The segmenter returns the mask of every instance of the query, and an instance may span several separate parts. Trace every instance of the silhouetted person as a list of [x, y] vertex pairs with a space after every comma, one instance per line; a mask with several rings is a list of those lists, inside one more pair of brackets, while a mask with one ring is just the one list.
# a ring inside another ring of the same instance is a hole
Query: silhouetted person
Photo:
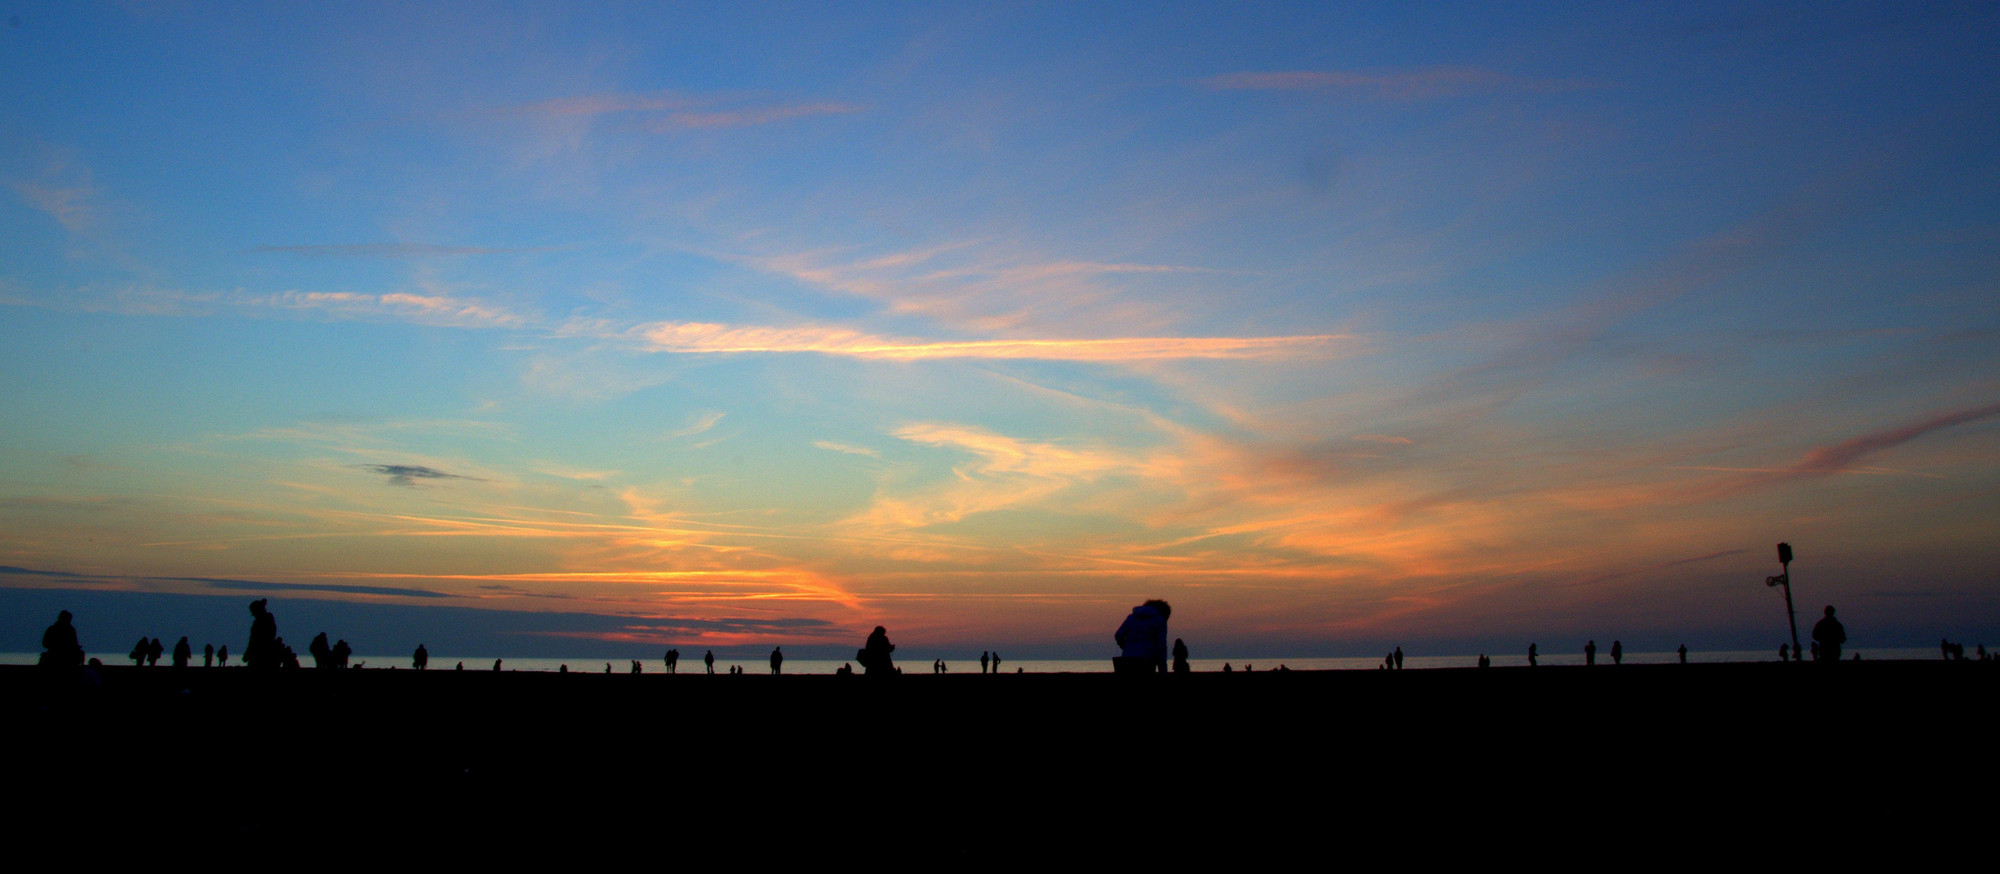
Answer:
[[1404, 656], [1400, 646], [1396, 646], [1392, 654], [1395, 669], [1400, 670], [1403, 668]]
[[1222, 669], [1222, 673], [1229, 673], [1233, 672], [1233, 668], [1231, 663], [1226, 662]]
[[1835, 618], [1835, 609], [1830, 605], [1824, 608], [1824, 616], [1814, 627], [1812, 633], [1815, 649], [1815, 660], [1833, 663], [1840, 659], [1841, 646], [1847, 641], [1843, 625]]
[[465, 669], [463, 661], [458, 661], [454, 670], [462, 673]]
[[331, 653], [333, 665], [336, 669], [346, 669], [349, 665], [350, 658], [352, 654], [352, 647], [342, 638], [333, 647]]
[[172, 665], [178, 669], [188, 668], [192, 653], [192, 649], [187, 637], [182, 636], [172, 650]]
[[1682, 643], [1677, 649], [1680, 664], [1687, 664], [1687, 647]]
[[[415, 669], [420, 671], [426, 669], [428, 662], [429, 656], [426, 648], [421, 642], [413, 654], [413, 665]], [[607, 662], [607, 674], [609, 666]]]
[[664, 664], [669, 673], [672, 674], [677, 672], [678, 649], [669, 649], [664, 656]]
[[1618, 640], [1614, 640], [1610, 653], [1612, 659], [1615, 665], [1622, 664], [1622, 643]]
[[988, 674], [990, 666], [990, 655], [987, 651], [983, 651], [979, 661], [981, 668], [982, 675]]
[[1952, 655], [1951, 644], [1947, 638], [1941, 638], [1940, 643], [1940, 650], [1943, 659], [1949, 661]]
[[1595, 666], [1596, 647], [1593, 639], [1587, 642], [1585, 649], [1586, 661], [1586, 666]]
[[43, 652], [38, 663], [43, 667], [58, 668], [72, 668], [84, 664], [84, 652], [79, 643], [73, 623], [72, 613], [62, 609], [53, 624], [46, 629], [42, 638]]
[[612, 666], [610, 662], [606, 662], [604, 672], [606, 676], [612, 674]]
[[215, 646], [211, 643], [204, 646], [204, 668], [213, 667], [216, 651]]
[[270, 669], [280, 666], [282, 655], [278, 648], [275, 617], [268, 609], [266, 599], [259, 599], [248, 605], [253, 618], [249, 641], [243, 654], [243, 663], [254, 669]]
[[1528, 660], [1531, 667], [1537, 666], [1538, 662], [1538, 654], [1537, 645], [1531, 641], [1528, 651]]
[[885, 627], [877, 625], [868, 637], [863, 648], [857, 651], [856, 661], [861, 664], [865, 675], [872, 676], [889, 676], [895, 673], [891, 655], [895, 648], [886, 635]]
[[1173, 661], [1172, 668], [1174, 674], [1184, 674], [1192, 672], [1188, 663], [1188, 650], [1183, 640], [1176, 637], [1172, 650]]
[[770, 657], [770, 669], [772, 675], [780, 675], [784, 657], [781, 651], [781, 647], [775, 647]]
[[217, 649], [216, 653], [218, 666], [226, 667], [229, 660], [229, 654], [226, 643]]
[[319, 632], [308, 645], [309, 656], [314, 660], [316, 669], [330, 669], [334, 667], [331, 649], [325, 632]]
[[133, 661], [136, 666], [143, 667], [149, 648], [149, 639], [143, 636], [136, 641], [134, 648], [127, 656]]
[[560, 664], [558, 672], [560, 674], [568, 674], [567, 664]]
[[1785, 643], [1780, 645], [1779, 653], [1781, 662], [1789, 662], [1791, 653], [1789, 643]]
[[630, 673], [635, 675], [642, 674], [642, 665], [640, 660], [634, 659], [630, 663]]
[[502, 670], [503, 659], [496, 658], [492, 668], [493, 671], [497, 672]]
[[161, 657], [165, 654], [166, 649], [160, 639], [154, 637], [148, 645], [147, 662], [149, 666], [156, 666]]
[[708, 675], [713, 675], [714, 656], [712, 650], [708, 650], [704, 657], [704, 662]]
[[1165, 600], [1153, 599], [1136, 606], [1114, 634], [1114, 640], [1121, 649], [1121, 655], [1114, 660], [1115, 673], [1128, 674], [1166, 673], [1169, 653], [1167, 642], [1167, 625], [1172, 609]]
[[994, 674], [1000, 673], [1000, 668], [1001, 658], [996, 650], [992, 655], [992, 670]]

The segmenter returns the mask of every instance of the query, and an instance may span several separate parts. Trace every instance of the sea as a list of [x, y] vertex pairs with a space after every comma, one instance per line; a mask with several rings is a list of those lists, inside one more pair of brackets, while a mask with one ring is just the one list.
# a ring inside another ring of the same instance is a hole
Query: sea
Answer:
[[[488, 655], [466, 656], [432, 653], [428, 670], [498, 670], [538, 672], [632, 673], [631, 658], [518, 658]], [[1379, 670], [1385, 658], [1375, 657], [1329, 657], [1221, 659], [1189, 659], [1194, 672], [1246, 671], [1291, 670]], [[1113, 670], [1109, 653], [1101, 658], [1065, 660], [1035, 659], [1004, 659], [999, 670], [1005, 673], [1108, 673]], [[1702, 652], [1689, 650], [1688, 663], [1740, 663], [1778, 660], [1775, 650]], [[1862, 650], [1844, 649], [1846, 659], [1858, 651], [1864, 660], [1913, 660], [1942, 658], [1937, 648], [1887, 648]], [[1427, 656], [1406, 654], [1402, 669], [1415, 670], [1476, 667], [1477, 655]], [[834, 674], [849, 661], [787, 658], [783, 663], [784, 674]], [[357, 655], [350, 657], [351, 666], [372, 669], [412, 669], [410, 654], [392, 655]], [[731, 667], [740, 667], [745, 674], [769, 674], [768, 658], [717, 657], [714, 671], [725, 675]], [[935, 658], [916, 652], [905, 658], [899, 651], [896, 663], [906, 674], [934, 672]], [[1625, 652], [1625, 664], [1669, 664], [1679, 661], [1677, 652]], [[1585, 654], [1543, 652], [1538, 656], [1539, 665], [1585, 665]], [[943, 659], [945, 673], [980, 673], [977, 659]], [[40, 654], [32, 652], [0, 652], [0, 665], [34, 665]], [[1489, 654], [1493, 667], [1528, 666], [1526, 653]], [[699, 674], [705, 670], [699, 654], [684, 654], [676, 673]], [[639, 662], [642, 674], [666, 673], [664, 662], [657, 658]], [[131, 664], [122, 652], [114, 656], [93, 654], [109, 665]], [[1611, 665], [1607, 647], [1598, 651], [1598, 665]], [[310, 657], [302, 657], [302, 662], [310, 668]]]

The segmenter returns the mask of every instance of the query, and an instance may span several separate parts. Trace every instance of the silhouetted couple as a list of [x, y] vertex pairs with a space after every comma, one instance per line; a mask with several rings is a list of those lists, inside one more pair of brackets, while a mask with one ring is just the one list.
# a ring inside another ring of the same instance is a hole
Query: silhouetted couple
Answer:
[[1171, 612], [1171, 606], [1164, 600], [1154, 599], [1135, 607], [1114, 634], [1114, 639], [1121, 649], [1121, 655], [1114, 659], [1114, 672], [1122, 674], [1166, 673], [1169, 650], [1167, 644], [1167, 625]]

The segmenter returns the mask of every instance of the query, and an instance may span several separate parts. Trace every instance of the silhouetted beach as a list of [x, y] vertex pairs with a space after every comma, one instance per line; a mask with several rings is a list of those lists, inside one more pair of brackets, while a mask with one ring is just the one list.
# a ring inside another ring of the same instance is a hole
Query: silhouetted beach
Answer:
[[[1256, 829], [1407, 810], [1427, 823], [1463, 816], [1483, 829], [1607, 813], [1595, 798], [1663, 815], [1793, 797], [1824, 768], [1871, 787], [1864, 808], [1905, 793], [1932, 791], [1939, 775], [1990, 771], [1980, 747], [1936, 742], [1939, 723], [1989, 696], [2000, 674], [1990, 662], [1862, 662], [1829, 665], [1772, 663], [1154, 675], [1073, 674], [806, 676], [374, 670], [269, 672], [105, 666], [96, 686], [53, 686], [36, 667], [0, 667], [9, 724], [27, 750], [27, 785], [53, 788], [35, 818], [49, 825], [136, 786], [172, 799], [128, 825], [140, 829], [216, 828], [282, 841], [323, 828], [315, 809], [380, 811], [370, 829], [421, 832], [443, 827], [493, 831], [535, 822], [606, 828], [667, 810], [744, 834], [769, 815], [790, 833], [849, 834], [874, 804], [922, 844], [924, 809], [967, 808], [970, 819], [1000, 823], [1162, 824], [1184, 818]], [[1782, 800], [1758, 816], [1796, 816]], [[1120, 807], [1120, 797], [1142, 788], [1139, 808]]]

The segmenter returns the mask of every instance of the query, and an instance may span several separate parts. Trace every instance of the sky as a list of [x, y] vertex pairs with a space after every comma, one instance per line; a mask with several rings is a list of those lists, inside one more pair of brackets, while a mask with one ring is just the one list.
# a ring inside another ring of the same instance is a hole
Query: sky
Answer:
[[404, 652], [426, 635], [461, 653], [638, 657], [670, 647], [839, 656], [881, 624], [901, 646], [1061, 658], [1111, 656], [1110, 633], [1138, 601], [1163, 597], [1196, 656], [1509, 652], [1621, 639], [1628, 649], [1773, 648], [1787, 636], [1775, 544], [1787, 540], [1802, 620], [1837, 604], [1854, 648], [2000, 639], [2000, 66], [2000, 8], [1972, 3], [1462, 4], [286, 4], [5, 2], [0, 14], [0, 595], [8, 650], [33, 651], [54, 610], [73, 603], [86, 648], [121, 653], [131, 635], [247, 634], [249, 599], [268, 596], [288, 637], [326, 630], [364, 652]]

